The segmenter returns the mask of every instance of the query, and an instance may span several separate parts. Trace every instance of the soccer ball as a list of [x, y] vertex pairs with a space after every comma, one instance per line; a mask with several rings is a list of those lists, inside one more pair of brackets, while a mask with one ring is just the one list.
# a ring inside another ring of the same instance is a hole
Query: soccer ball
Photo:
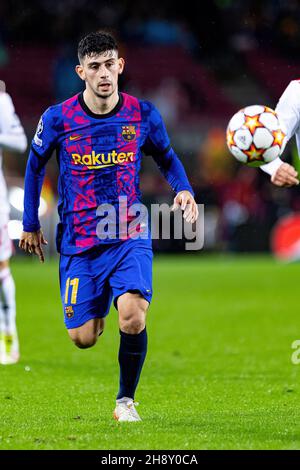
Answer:
[[227, 128], [226, 137], [227, 145], [230, 151], [238, 161], [251, 166], [257, 167], [270, 162], [280, 156], [284, 149], [287, 141], [285, 126], [280, 121], [277, 113], [269, 107], [260, 105], [252, 105], [244, 108], [237, 112], [230, 120]]

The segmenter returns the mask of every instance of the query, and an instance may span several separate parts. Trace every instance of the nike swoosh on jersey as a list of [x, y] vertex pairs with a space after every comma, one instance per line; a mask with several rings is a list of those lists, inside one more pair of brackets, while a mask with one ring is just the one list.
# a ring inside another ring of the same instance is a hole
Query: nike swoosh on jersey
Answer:
[[76, 136], [71, 136], [70, 135], [69, 140], [71, 140], [71, 141], [80, 139], [82, 137], [79, 135], [74, 135]]

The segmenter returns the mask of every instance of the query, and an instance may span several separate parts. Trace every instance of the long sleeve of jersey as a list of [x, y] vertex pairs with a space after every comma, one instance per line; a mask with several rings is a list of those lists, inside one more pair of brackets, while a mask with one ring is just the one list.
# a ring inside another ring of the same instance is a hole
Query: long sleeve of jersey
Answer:
[[[300, 81], [296, 80], [292, 80], [280, 98], [278, 103], [276, 107], [276, 111], [280, 119], [286, 127], [287, 133], [287, 139], [292, 138], [299, 128], [300, 124]], [[271, 175], [276, 171], [283, 162], [279, 157], [273, 161], [260, 167], [262, 170]]]
[[144, 101], [143, 104], [143, 112], [148, 114], [148, 119], [149, 129], [147, 138], [142, 148], [143, 152], [147, 155], [151, 155], [162, 173], [172, 188], [177, 194], [179, 191], [188, 190], [193, 196], [194, 193], [188, 179], [183, 165], [173, 149], [172, 149], [165, 125], [159, 112], [150, 102]]
[[23, 128], [17, 115], [16, 115], [14, 106], [11, 97], [6, 93], [0, 93], [0, 148], [16, 151], [21, 153], [25, 151], [27, 147], [27, 139]]
[[40, 120], [34, 137], [32, 142], [27, 164], [25, 178], [24, 210], [23, 219], [23, 229], [27, 232], [33, 232], [39, 230], [40, 226], [38, 215], [41, 191], [45, 174], [45, 165], [51, 156], [55, 146], [55, 141], [56, 135], [55, 133], [53, 119], [51, 115], [51, 108], [49, 108], [43, 115]]

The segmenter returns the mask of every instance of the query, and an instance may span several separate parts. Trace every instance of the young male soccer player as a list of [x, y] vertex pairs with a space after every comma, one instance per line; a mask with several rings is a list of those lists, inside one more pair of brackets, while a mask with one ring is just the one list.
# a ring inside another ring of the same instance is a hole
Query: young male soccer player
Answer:
[[[280, 98], [276, 107], [276, 111], [285, 125], [287, 130], [287, 136], [288, 140], [295, 135], [299, 154], [300, 156], [300, 80], [292, 80]], [[292, 165], [284, 163], [279, 157], [272, 162], [261, 166], [262, 170], [271, 175], [271, 180], [273, 184], [282, 187], [288, 187], [299, 184], [298, 173]]]
[[60, 274], [61, 296], [64, 308], [65, 322], [70, 338], [80, 348], [93, 347], [104, 328], [104, 318], [108, 313], [112, 299], [118, 311], [120, 332], [119, 364], [120, 368], [120, 384], [114, 416], [118, 421], [139, 421], [140, 417], [135, 408], [134, 397], [147, 350], [146, 314], [152, 295], [152, 249], [150, 237], [143, 239], [119, 236], [105, 239], [99, 237], [97, 208], [103, 204], [109, 204], [115, 209], [118, 221], [120, 198], [127, 198], [127, 206], [140, 202], [139, 177], [142, 151], [152, 155], [164, 175], [176, 193], [174, 204], [182, 208], [187, 221], [193, 222], [198, 217], [198, 209], [193, 197], [193, 192], [181, 163], [171, 146], [165, 127], [159, 113], [151, 103], [118, 91], [118, 77], [123, 72], [124, 60], [118, 56], [117, 44], [111, 35], [103, 32], [90, 33], [80, 41], [78, 48], [79, 63], [75, 70], [86, 85], [85, 91], [62, 103], [51, 107], [43, 114], [33, 140], [25, 175], [24, 231], [20, 240], [20, 247], [26, 251], [35, 253], [44, 261], [42, 245], [47, 243], [43, 236], [38, 219], [38, 207], [45, 166], [53, 151], [57, 150], [60, 173], [58, 210], [60, 217], [57, 235], [57, 247], [60, 254]]
[[16, 324], [15, 284], [9, 266], [9, 260], [12, 254], [12, 244], [8, 234], [9, 208], [9, 204], [7, 198], [7, 190], [2, 170], [2, 148], [19, 152], [25, 152], [27, 145], [27, 139], [20, 121], [15, 112], [11, 97], [5, 91], [4, 83], [0, 81], [0, 183], [0, 364], [6, 365], [16, 363], [19, 359], [19, 345]]

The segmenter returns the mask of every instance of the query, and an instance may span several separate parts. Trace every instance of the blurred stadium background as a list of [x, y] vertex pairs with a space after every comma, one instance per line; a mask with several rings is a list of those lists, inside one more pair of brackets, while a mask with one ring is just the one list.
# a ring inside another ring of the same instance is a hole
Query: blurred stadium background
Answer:
[[[120, 52], [128, 62], [119, 89], [153, 101], [158, 106], [166, 122], [173, 145], [183, 161], [196, 193], [197, 202], [205, 204], [205, 251], [225, 250], [234, 252], [265, 251], [270, 250], [270, 233], [278, 218], [300, 210], [300, 194], [298, 189], [278, 189], [270, 184], [268, 176], [259, 170], [247, 168], [236, 163], [225, 145], [225, 128], [232, 114], [243, 106], [251, 104], [266, 104], [273, 107], [290, 80], [298, 77], [300, 68], [300, 2], [296, 0], [267, 0], [263, 2], [252, 0], [216, 0], [175, 4], [168, 0], [152, 3], [152, 7], [144, 0], [117, 1], [69, 0], [54, 2], [47, 0], [13, 0], [0, 3], [0, 76], [12, 97], [30, 142], [41, 114], [48, 106], [68, 98], [82, 89], [82, 84], [74, 72], [77, 40], [89, 31], [105, 27], [114, 32], [120, 44]], [[10, 230], [12, 239], [18, 237], [22, 215], [22, 190], [27, 153], [23, 156], [6, 153], [4, 163], [5, 173], [10, 190], [11, 215]], [[55, 254], [54, 231], [57, 220], [56, 209], [57, 162], [53, 157], [49, 162], [43, 193], [42, 224], [50, 242], [50, 254]], [[150, 160], [144, 159], [141, 186], [145, 202], [172, 202], [172, 196], [168, 186]], [[155, 250], [174, 251], [183, 248], [179, 242], [156, 241]], [[285, 159], [298, 165], [295, 144], [291, 143], [285, 151]]]
[[[65, 331], [59, 295], [55, 246], [57, 162], [54, 155], [48, 164], [41, 205], [41, 223], [50, 243], [46, 266], [41, 266], [36, 258], [25, 257], [17, 248], [12, 266], [17, 288], [18, 325], [21, 344], [21, 361], [14, 366], [1, 368], [0, 407], [0, 449], [300, 449], [299, 370], [291, 361], [291, 345], [298, 336], [299, 315], [298, 310], [299, 264], [276, 263], [267, 253], [270, 249], [270, 236], [277, 220], [300, 211], [299, 188], [277, 189], [262, 171], [237, 164], [226, 148], [225, 129], [232, 114], [245, 105], [262, 103], [273, 107], [290, 80], [300, 77], [300, 0], [216, 0], [183, 2], [134, 0], [110, 1], [82, 0], [5, 0], [0, 2], [0, 79], [5, 81], [30, 142], [41, 114], [47, 107], [80, 91], [82, 86], [74, 72], [77, 40], [85, 33], [105, 27], [115, 32], [127, 63], [120, 89], [156, 102], [165, 120], [174, 146], [183, 161], [196, 193], [197, 202], [205, 204], [205, 244], [200, 263], [198, 255], [162, 254], [156, 257], [154, 265], [154, 300], [148, 315], [149, 351], [138, 393], [143, 421], [138, 428], [126, 428], [126, 434], [111, 419], [117, 382], [118, 324], [115, 310], [109, 317], [104, 335], [96, 347], [83, 352], [73, 347]], [[10, 191], [11, 217], [10, 232], [17, 245], [22, 216], [24, 175], [27, 156], [5, 153], [4, 168]], [[151, 160], [144, 158], [141, 185], [145, 202], [172, 202], [172, 192]], [[182, 243], [155, 240], [155, 251], [182, 251]], [[291, 141], [283, 157], [298, 166], [296, 145]], [[252, 252], [251, 256], [241, 256], [240, 252]]]

